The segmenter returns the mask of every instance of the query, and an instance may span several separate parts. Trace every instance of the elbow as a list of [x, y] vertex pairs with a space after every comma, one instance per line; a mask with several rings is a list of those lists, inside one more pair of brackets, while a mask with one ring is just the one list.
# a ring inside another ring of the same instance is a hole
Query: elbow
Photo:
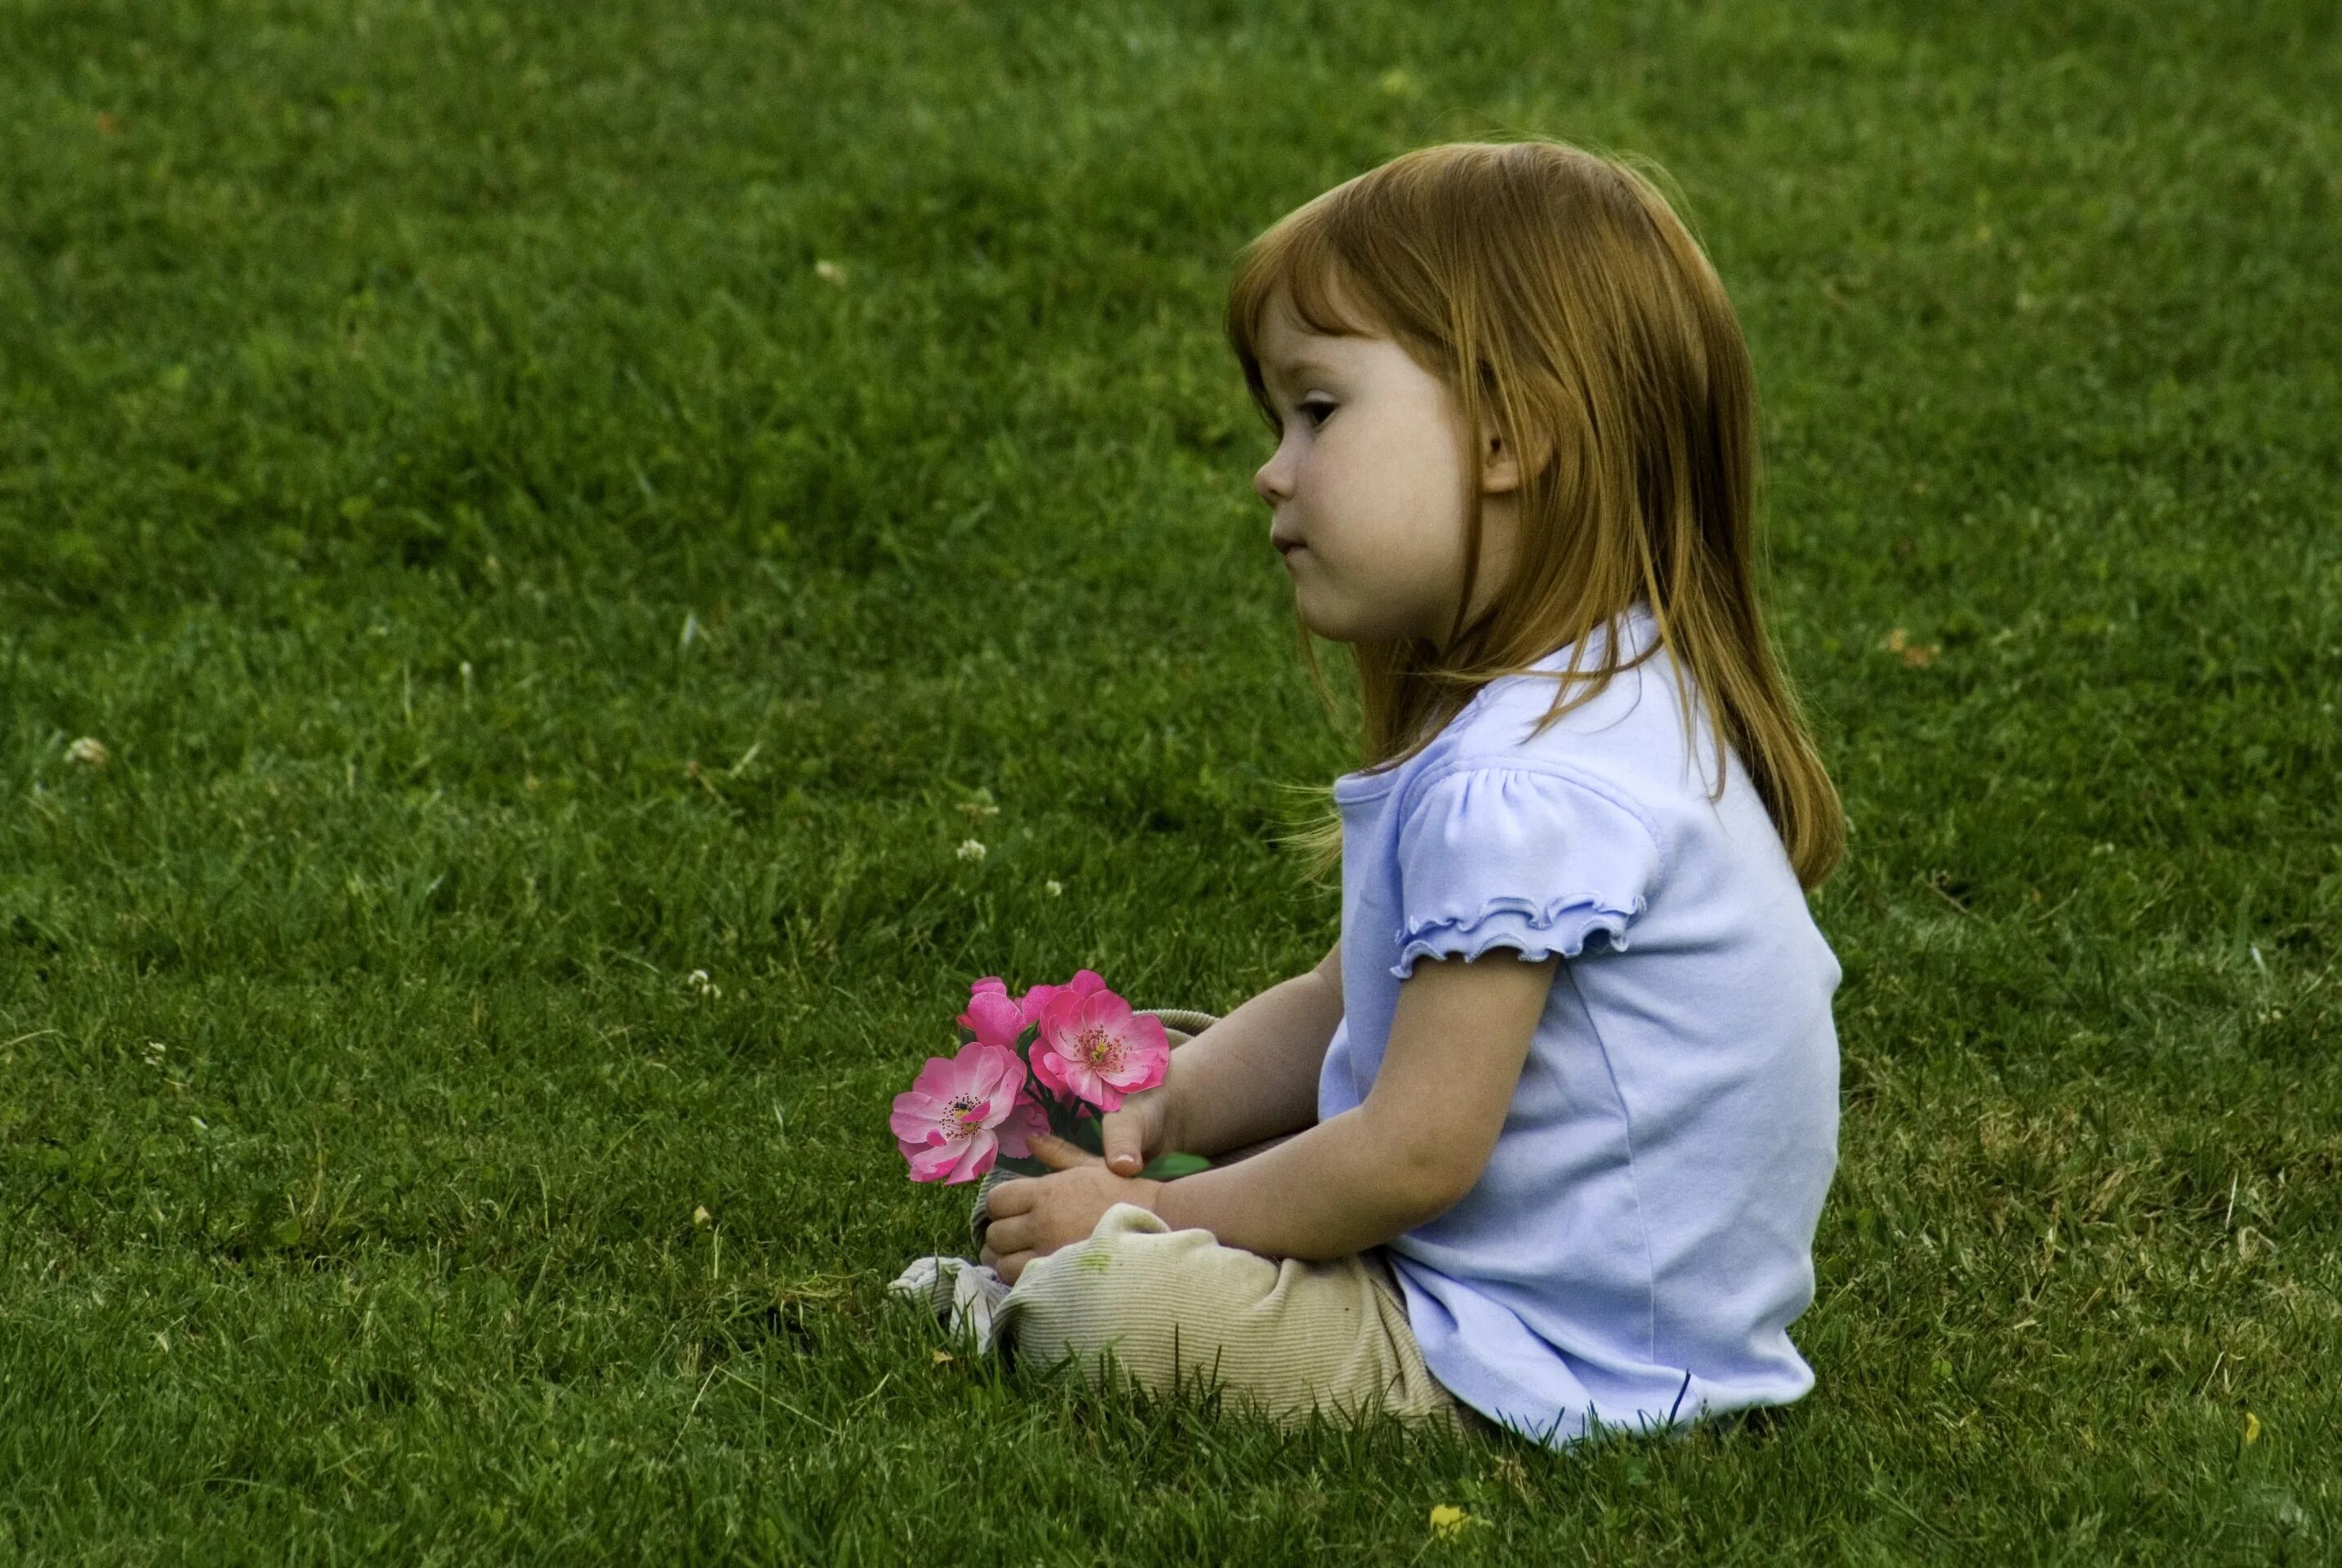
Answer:
[[1406, 1156], [1393, 1163], [1398, 1176], [1400, 1200], [1414, 1216], [1412, 1223], [1423, 1223], [1453, 1207], [1476, 1184], [1486, 1159], [1467, 1164], [1458, 1160], [1454, 1150], [1420, 1149], [1409, 1151]]
[[1352, 1114], [1358, 1117], [1356, 1134], [1391, 1207], [1411, 1226], [1427, 1222], [1455, 1205], [1477, 1183], [1494, 1146], [1460, 1148], [1456, 1138], [1422, 1124], [1420, 1117], [1403, 1118], [1409, 1124], [1395, 1126], [1370, 1099]]

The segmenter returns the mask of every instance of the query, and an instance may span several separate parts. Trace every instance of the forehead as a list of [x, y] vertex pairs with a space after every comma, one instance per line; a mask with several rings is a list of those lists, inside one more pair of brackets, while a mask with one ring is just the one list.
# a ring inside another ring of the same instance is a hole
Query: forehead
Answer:
[[1264, 372], [1269, 375], [1329, 373], [1355, 365], [1374, 340], [1368, 335], [1324, 334], [1310, 327], [1295, 312], [1288, 295], [1281, 291], [1271, 298], [1263, 314], [1259, 347]]

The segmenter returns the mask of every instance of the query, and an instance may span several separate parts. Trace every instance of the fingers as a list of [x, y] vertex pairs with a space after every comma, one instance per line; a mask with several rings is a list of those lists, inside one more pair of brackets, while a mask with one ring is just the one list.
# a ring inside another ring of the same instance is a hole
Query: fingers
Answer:
[[1028, 1144], [1036, 1158], [1056, 1169], [1072, 1168], [1084, 1164], [1100, 1164], [1104, 1163], [1100, 1156], [1093, 1154], [1076, 1145], [1052, 1134], [1028, 1134]]
[[1143, 1166], [1142, 1136], [1136, 1117], [1110, 1113], [1102, 1123], [1102, 1142], [1105, 1152], [1104, 1162], [1116, 1174], [1135, 1176]]

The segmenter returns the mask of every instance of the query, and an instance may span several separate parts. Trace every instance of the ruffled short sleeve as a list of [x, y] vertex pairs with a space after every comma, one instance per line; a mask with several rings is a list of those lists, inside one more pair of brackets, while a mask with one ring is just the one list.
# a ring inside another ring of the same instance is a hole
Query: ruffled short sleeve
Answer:
[[1495, 946], [1516, 948], [1527, 959], [1576, 956], [1597, 934], [1613, 949], [1625, 950], [1631, 921], [1642, 912], [1663, 864], [1660, 845], [1641, 814], [1593, 783], [1541, 769], [1490, 765], [1463, 767], [1436, 778], [1413, 803], [1398, 831], [1397, 844], [1401, 915], [1396, 977], [1406, 979], [1418, 957], [1477, 957]]

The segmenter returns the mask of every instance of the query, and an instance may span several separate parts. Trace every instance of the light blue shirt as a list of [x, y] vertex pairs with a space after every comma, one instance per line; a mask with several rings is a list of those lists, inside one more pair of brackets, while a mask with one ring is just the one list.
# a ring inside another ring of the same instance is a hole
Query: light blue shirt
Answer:
[[[1386, 1245], [1429, 1371], [1456, 1395], [1491, 1418], [1557, 1447], [1601, 1427], [1650, 1430], [1736, 1408], [1795, 1401], [1814, 1377], [1785, 1330], [1814, 1295], [1811, 1241], [1837, 1158], [1838, 1056], [1830, 1004], [1842, 971], [1813, 921], [1787, 855], [1736, 753], [1728, 753], [1725, 795], [1711, 803], [1715, 745], [1696, 693], [1694, 749], [1686, 749], [1671, 658], [1663, 648], [1533, 740], [1528, 732], [1557, 694], [1556, 681], [1521, 674], [1489, 682], [1429, 746], [1394, 771], [1342, 775], [1334, 787], [1344, 822], [1342, 957], [1345, 1016], [1323, 1064], [1317, 1100], [1322, 1120], [1364, 1102], [1384, 1055], [1400, 984], [1421, 956], [1475, 958], [1496, 948], [1562, 958], [1490, 1162], [1461, 1202]], [[1622, 626], [1629, 654], [1657, 641], [1648, 610], [1637, 604]], [[1566, 668], [1566, 647], [1537, 666]]]

